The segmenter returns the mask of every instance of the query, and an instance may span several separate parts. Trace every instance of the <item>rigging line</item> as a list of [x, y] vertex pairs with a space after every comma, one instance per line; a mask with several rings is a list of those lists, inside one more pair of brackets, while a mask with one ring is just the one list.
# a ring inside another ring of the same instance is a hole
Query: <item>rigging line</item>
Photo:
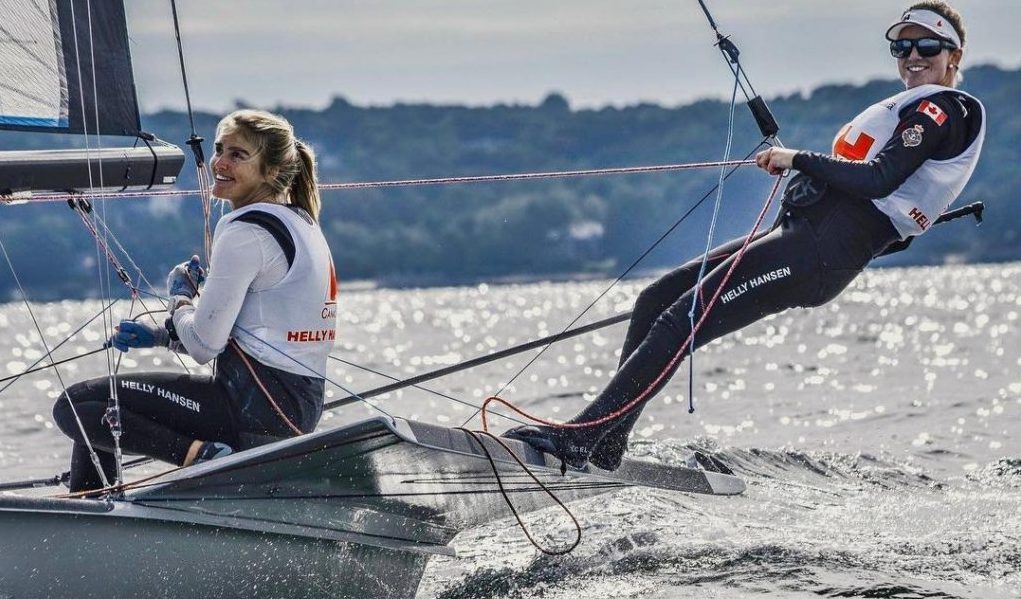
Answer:
[[246, 329], [235, 323], [234, 328], [243, 333], [249, 336], [262, 345], [276, 352], [315, 376], [329, 382], [349, 395], [354, 396], [367, 405], [389, 418], [392, 422], [396, 422], [396, 417], [381, 407], [358, 396], [343, 385], [330, 378], [326, 373], [321, 373], [278, 348], [255, 335]]
[[[145, 276], [143, 271], [131, 257], [130, 253], [126, 250], [103, 220], [99, 218], [94, 209], [84, 200], [72, 203], [72, 207], [81, 218], [84, 225], [96, 241], [98, 245], [102, 246], [108, 260], [117, 272], [119, 277], [128, 288], [133, 299], [131, 308], [128, 313], [132, 312], [135, 300], [142, 304], [144, 311], [143, 315], [150, 315], [158, 312], [150, 310], [138, 293], [157, 298], [165, 309], [167, 305], [167, 300], [155, 292], [146, 292], [138, 287], [142, 281], [154, 291], [154, 286]], [[115, 245], [139, 276], [139, 280], [133, 284], [109, 244], [111, 238]], [[187, 374], [191, 374], [191, 370], [180, 355], [175, 352], [175, 358]], [[115, 384], [114, 377], [119, 369], [120, 359], [111, 373], [111, 385]], [[109, 323], [104, 319], [105, 330], [112, 331], [113, 327], [112, 318]], [[152, 323], [157, 326], [161, 324], [155, 318], [150, 316]], [[102, 226], [105, 239], [100, 236], [98, 225]], [[108, 356], [108, 368], [112, 366]], [[91, 220], [86, 214], [93, 216]]]
[[[86, 0], [88, 34], [93, 100], [93, 115], [96, 135], [99, 188], [105, 188], [102, 164], [102, 142], [99, 106], [100, 102], [96, 72], [95, 48], [91, 4], [91, 0]], [[102, 261], [98, 260], [98, 266], [101, 291], [105, 291], [105, 298], [108, 302], [112, 294], [111, 283], [109, 275], [102, 267]], [[104, 234], [102, 242], [103, 249], [109, 252], [108, 236]], [[111, 325], [106, 331], [112, 330], [112, 320], [108, 323], [104, 314], [104, 324]], [[98, 220], [98, 212], [90, 211], [94, 218]], [[97, 235], [97, 254], [100, 254], [99, 239]], [[106, 204], [102, 202], [101, 207], [105, 214]], [[93, 181], [90, 176], [90, 187]], [[113, 391], [115, 400], [117, 394]]]
[[[122, 426], [119, 397], [116, 381], [117, 371], [112, 347], [107, 347], [106, 358], [109, 377], [109, 394], [108, 407], [103, 419], [109, 427], [113, 438], [116, 482], [120, 484], [123, 480], [123, 457], [121, 445]], [[93, 103], [99, 171], [98, 176], [100, 188], [104, 188], [101, 127], [99, 110], [100, 100], [97, 83], [94, 34], [91, 5], [91, 0], [86, 1], [91, 76], [92, 80]], [[99, 287], [108, 302], [112, 296], [112, 278], [108, 270], [102, 266], [101, 249], [109, 249], [108, 237], [103, 238], [101, 247], [97, 236], [97, 266], [99, 273]], [[104, 324], [106, 333], [112, 333], [114, 328], [113, 319], [104, 312]], [[123, 279], [127, 279], [122, 269], [117, 274]], [[101, 203], [101, 208], [105, 217], [106, 203]], [[93, 218], [99, 219], [97, 211], [92, 210]], [[92, 181], [90, 176], [90, 186]]]
[[176, 0], [170, 0], [172, 11], [174, 28], [178, 51], [188, 116], [192, 135], [195, 136], [196, 132], [191, 101], [184, 55], [177, 9]]
[[[82, 127], [86, 153], [86, 166], [88, 173], [89, 187], [90, 191], [95, 191], [92, 163], [92, 152], [89, 141], [88, 124], [88, 117], [85, 111], [85, 99], [81, 65], [81, 59], [75, 10], [75, 2], [71, 1], [70, 5], [76, 73], [78, 78], [79, 96], [82, 108]], [[95, 467], [104, 486], [109, 486], [109, 481], [100, 463], [97, 453], [88, 437], [75, 407], [68, 394], [58, 368], [53, 369], [61, 385], [64, 397], [66, 397], [77, 424], [90, 455], [90, 459]], [[27, 306], [27, 296], [21, 291]], [[54, 360], [47, 347], [47, 354], [50, 354], [50, 361]], [[88, 5], [89, 16], [91, 22], [91, 9]], [[93, 71], [93, 82], [95, 86], [95, 75]], [[13, 271], [13, 264], [12, 271], [17, 281], [17, 275]], [[44, 348], [46, 346], [45, 339], [43, 339]], [[98, 106], [98, 96], [95, 102]], [[89, 33], [91, 37], [91, 25]]]
[[[417, 384], [405, 385], [401, 387], [412, 387], [450, 401], [478, 410], [481, 406], [472, 403]], [[328, 358], [358, 369], [401, 383], [407, 382], [398, 378], [363, 365], [361, 365], [329, 354]], [[510, 416], [506, 416], [495, 412], [494, 415], [501, 416], [519, 424], [527, 424]], [[329, 409], [324, 405], [324, 410]], [[364, 393], [360, 397], [365, 398]]]
[[[45, 356], [38, 359], [28, 367], [29, 369], [21, 373], [0, 379], [0, 383], [9, 382], [0, 389], [0, 395], [22, 376], [51, 367], [51, 365], [35, 368], [45, 360]], [[76, 335], [102, 315], [101, 312], [93, 316], [52, 348], [54, 352], [71, 340]], [[81, 357], [96, 354], [99, 350], [79, 355], [64, 361], [69, 361]], [[113, 300], [111, 303], [104, 307], [102, 311], [108, 311], [115, 303], [121, 300]]]
[[[700, 6], [709, 23], [710, 27], [716, 35], [717, 39], [716, 45], [720, 50], [738, 81], [745, 96], [746, 100], [750, 101], [755, 94], [755, 90], [743, 69], [739, 60], [739, 52], [735, 44], [726, 36], [721, 33], [717, 24], [704, 1], [705, 0], [698, 0]], [[751, 96], [744, 87], [745, 81], [753, 94]], [[742, 74], [744, 77], [744, 82], [740, 82]]]
[[[754, 164], [753, 159], [726, 163], [715, 161], [628, 167], [616, 167], [592, 169], [471, 176], [361, 182], [335, 183], [319, 184], [320, 191], [337, 191], [416, 186], [481, 183], [560, 178], [657, 173], [748, 165]], [[84, 195], [85, 199], [125, 199], [136, 198], [192, 196], [200, 195], [200, 190], [185, 190], [142, 191], [128, 192], [100, 192]], [[34, 194], [27, 201], [67, 201], [72, 195], [65, 193]]]
[[103, 253], [106, 259], [115, 270], [121, 280], [134, 295], [135, 289], [123, 266], [106, 241], [96, 225], [98, 219], [94, 220], [89, 216], [95, 214], [94, 208], [87, 202], [81, 199], [69, 201], [71, 207], [79, 217], [87, 231], [93, 238], [97, 249], [97, 264], [100, 270], [99, 278], [103, 280]]
[[[683, 223], [707, 199], [717, 190], [719, 183], [707, 192], [673, 224], [649, 247], [636, 259], [564, 328], [565, 332], [573, 326], [615, 286], [635, 268], [657, 247]], [[560, 339], [555, 338], [539, 352], [511, 377], [501, 388], [496, 395], [500, 394], [506, 389], [544, 354], [546, 350]], [[763, 141], [747, 154], [743, 160], [733, 162], [734, 166], [724, 179], [724, 181], [736, 172], [741, 165], [755, 163], [747, 159], [760, 149], [765, 142]], [[480, 410], [470, 416], [461, 426], [466, 426], [475, 416], [484, 412]]]
[[197, 181], [201, 198], [204, 221], [204, 251], [207, 265], [210, 261], [212, 241], [211, 216], [212, 197], [210, 191], [210, 180], [202, 146], [203, 138], [198, 135], [196, 130], [188, 80], [176, 0], [170, 0], [182, 79], [191, 134], [187, 142], [193, 153], [196, 166]]
[[320, 189], [327, 191], [377, 188], [450, 184], [458, 184], [555, 178], [564, 178], [594, 176], [650, 173], [702, 169], [753, 164], [754, 160], [741, 162], [725, 163], [717, 161], [631, 167], [617, 167], [594, 169], [492, 175], [451, 177], [432, 179], [417, 179], [375, 182], [353, 183], [340, 183], [320, 185]]
[[756, 91], [740, 62], [740, 51], [731, 39], [721, 33], [704, 0], [697, 0], [711, 28], [717, 37], [714, 45], [718, 47], [728, 67], [736, 78], [757, 125], [764, 136], [774, 141], [777, 146], [783, 147], [783, 142], [778, 138], [779, 125], [765, 102]]
[[[18, 287], [23, 301], [38, 334], [47, 356], [51, 362], [55, 361], [51, 351], [29, 301], [28, 296], [23, 287], [12, 262], [2, 238], [0, 236], [0, 248], [9, 267], [12, 275]], [[83, 424], [67, 393], [67, 389], [59, 370], [56, 366], [54, 370], [63, 393], [62, 397], [67, 397], [78, 427], [96, 469], [104, 486], [108, 486], [109, 482], [102, 468], [97, 454], [86, 434]]]
[[[76, 355], [72, 357], [57, 361], [38, 367], [32, 367], [17, 374], [5, 377], [0, 379], [0, 383], [7, 383], [12, 384], [24, 376], [56, 367], [60, 365], [97, 354], [97, 353], [106, 351], [107, 347], [100, 347], [100, 348]], [[1, 394], [8, 386], [4, 386], [0, 391]], [[37, 364], [44, 359], [42, 358], [34, 364]], [[58, 345], [53, 348], [57, 349]]]
[[[159, 313], [161, 310], [150, 310], [141, 295], [133, 296], [132, 303], [132, 309], [136, 300], [141, 304], [143, 311], [134, 318], [136, 321], [139, 316], [148, 316], [153, 325], [160, 327], [165, 324], [156, 319], [153, 315]], [[186, 363], [181, 355], [177, 352], [171, 351], [177, 361], [182, 367], [186, 374], [191, 375], [191, 370]], [[165, 313], [167, 302], [160, 296], [154, 295], [163, 305], [163, 310]], [[120, 358], [117, 361], [119, 371]]]
[[[396, 383], [375, 388], [329, 402], [325, 404], [324, 410], [329, 410], [344, 406], [364, 398], [371, 398], [425, 382], [495, 361], [562, 340], [598, 330], [630, 319], [631, 312], [626, 312], [576, 328], [521, 344], [492, 353], [466, 360], [456, 364], [424, 373], [402, 380], [398, 380]], [[353, 366], [360, 368], [365, 368], [358, 365]], [[329, 357], [340, 360], [333, 356]]]
[[[582, 530], [579, 522], [571, 511], [531, 470], [506, 444], [503, 440], [485, 431], [479, 433], [465, 428], [457, 428], [472, 438], [480, 447], [490, 465], [501, 495], [515, 518], [519, 527], [533, 546], [544, 554], [552, 556], [560, 556], [569, 554], [580, 544], [582, 537]], [[553, 499], [571, 520], [575, 528], [575, 539], [570, 545], [560, 549], [548, 549], [537, 542], [522, 520], [520, 515], [509, 496], [494, 458], [479, 435], [485, 435], [497, 442], [549, 497]]]
[[95, 218], [97, 225], [101, 226], [104, 233], [104, 237], [113, 241], [114, 246], [120, 252], [139, 278], [132, 289], [133, 293], [141, 292], [138, 286], [138, 282], [145, 283], [153, 293], [149, 295], [160, 300], [164, 307], [168, 304], [158, 293], [154, 285], [145, 275], [142, 269], [133, 259], [130, 253], [124, 247], [105, 221], [97, 217]]
[[[702, 292], [702, 287], [717, 225], [720, 211], [723, 201], [723, 197], [726, 169], [722, 168], [720, 172], [715, 203], [706, 241], [706, 246], [693, 290], [691, 307], [688, 314], [691, 328], [695, 330], [695, 315]], [[735, 118], [739, 80], [735, 78], [730, 105], [727, 136], [724, 154], [724, 161], [729, 159], [733, 145]], [[688, 407], [689, 414], [694, 412], [694, 362], [695, 342], [694, 335], [689, 348], [689, 380]]]
[[481, 414], [483, 430], [488, 430], [487, 409], [489, 403], [496, 402], [501, 403], [520, 415], [540, 424], [555, 428], [568, 429], [590, 428], [618, 418], [635, 408], [649, 396], [672, 371], [687, 349], [688, 345], [709, 316], [712, 308], [719, 298], [737, 267], [742, 260], [748, 247], [755, 237], [776, 196], [783, 178], [778, 175], [771, 191], [758, 216], [753, 227], [749, 232], [718, 287], [691, 333], [658, 376], [636, 397], [610, 414], [590, 421], [580, 422], [558, 423], [540, 418], [527, 413], [511, 403], [497, 396], [490, 397], [485, 400]]

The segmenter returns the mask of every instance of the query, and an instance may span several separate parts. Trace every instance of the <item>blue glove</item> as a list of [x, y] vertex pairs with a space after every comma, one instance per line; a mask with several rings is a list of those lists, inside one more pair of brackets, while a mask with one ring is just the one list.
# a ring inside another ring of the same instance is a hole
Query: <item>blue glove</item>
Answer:
[[122, 320], [115, 333], [108, 342], [108, 346], [112, 346], [121, 352], [126, 352], [131, 348], [149, 348], [157, 346], [168, 346], [170, 340], [169, 333], [165, 328], [129, 320]]
[[205, 281], [205, 271], [200, 265], [199, 256], [193, 256], [190, 261], [177, 265], [168, 273], [167, 280], [167, 288], [169, 297], [179, 296], [183, 296], [189, 299], [194, 298], [200, 285]]

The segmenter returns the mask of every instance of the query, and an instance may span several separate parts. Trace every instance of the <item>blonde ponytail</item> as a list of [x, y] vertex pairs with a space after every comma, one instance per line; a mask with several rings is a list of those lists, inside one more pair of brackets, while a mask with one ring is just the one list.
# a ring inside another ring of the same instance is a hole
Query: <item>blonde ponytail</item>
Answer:
[[314, 151], [306, 144], [300, 140], [296, 140], [295, 147], [300, 165], [298, 171], [290, 184], [290, 197], [293, 204], [305, 210], [314, 220], [318, 221], [321, 205], [317, 179], [317, 169]]
[[[305, 210], [317, 222], [321, 207], [317, 177], [315, 155], [311, 147], [296, 138], [291, 124], [282, 116], [259, 110], [244, 109], [233, 112], [222, 119], [217, 127], [217, 137], [226, 134], [237, 134], [253, 145], [260, 158], [262, 174], [267, 177], [265, 185], [275, 194], [288, 194], [291, 203]], [[275, 176], [268, 176], [275, 171]]]

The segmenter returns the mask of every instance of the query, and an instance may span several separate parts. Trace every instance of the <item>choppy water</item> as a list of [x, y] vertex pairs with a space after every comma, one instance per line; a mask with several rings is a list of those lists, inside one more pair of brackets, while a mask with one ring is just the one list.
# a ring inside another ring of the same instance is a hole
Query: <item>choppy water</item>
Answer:
[[[695, 356], [696, 413], [688, 415], [686, 369], [646, 410], [631, 443], [634, 456], [676, 464], [692, 446], [713, 450], [749, 482], [745, 495], [726, 499], [635, 489], [571, 505], [584, 527], [584, 542], [571, 556], [542, 558], [509, 520], [467, 533], [455, 541], [459, 559], [436, 559], [429, 567], [418, 598], [551, 597], [811, 597], [984, 598], [1021, 597], [1021, 265], [876, 270], [866, 273], [842, 297], [821, 309], [789, 311], [711, 345]], [[337, 356], [401, 378], [560, 330], [607, 285], [605, 281], [439, 289], [344, 291]], [[556, 346], [503, 393], [506, 398], [545, 416], [568, 417], [594, 395], [613, 371], [624, 329], [622, 325]], [[51, 372], [26, 377], [0, 394], [0, 480], [49, 475], [65, 468], [68, 446], [49, 420], [49, 407], [61, 384]], [[20, 371], [43, 354], [23, 305], [0, 305], [0, 377]], [[427, 384], [429, 388], [474, 404], [495, 391], [530, 358], [529, 354]], [[396, 415], [459, 426], [473, 410], [419, 389], [379, 398], [379, 405]], [[58, 341], [100, 309], [96, 301], [35, 305], [48, 341]], [[627, 309], [646, 280], [616, 286], [586, 317], [591, 321]], [[349, 389], [362, 390], [387, 383], [385, 379], [333, 361], [331, 377]], [[549, 509], [526, 519], [553, 542], [571, 537], [563, 514]], [[61, 368], [64, 381], [106, 373], [106, 361], [96, 356]], [[123, 368], [177, 368], [164, 352], [130, 353]], [[104, 333], [93, 325], [57, 352], [67, 356], [96, 348]], [[372, 409], [356, 405], [323, 421], [327, 427], [365, 417]]]

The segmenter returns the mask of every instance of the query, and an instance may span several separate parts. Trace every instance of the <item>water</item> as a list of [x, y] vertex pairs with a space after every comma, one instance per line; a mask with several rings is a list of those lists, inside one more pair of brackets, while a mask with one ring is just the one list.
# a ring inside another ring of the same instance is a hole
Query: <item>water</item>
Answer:
[[[506, 597], [592, 598], [787, 597], [1007, 598], [1021, 596], [1021, 264], [869, 271], [837, 300], [819, 309], [787, 311], [709, 346], [695, 356], [696, 413], [687, 414], [687, 367], [645, 411], [631, 442], [634, 457], [677, 464], [693, 446], [716, 452], [749, 483], [743, 497], [718, 498], [636, 489], [570, 505], [583, 526], [583, 543], [571, 556], [541, 557], [510, 520], [462, 534], [454, 543], [461, 557], [430, 563], [418, 599]], [[607, 281], [416, 290], [342, 290], [338, 357], [401, 378], [558, 331], [601, 292]], [[566, 419], [594, 396], [616, 365], [624, 325], [556, 345], [501, 395], [540, 415]], [[0, 470], [3, 480], [49, 475], [66, 468], [68, 445], [50, 422], [49, 407], [61, 384], [51, 372], [27, 376], [0, 395]], [[0, 376], [18, 372], [43, 354], [23, 305], [0, 306]], [[473, 404], [496, 391], [534, 355], [529, 354], [426, 384], [428, 388]], [[475, 410], [426, 391], [413, 389], [376, 400], [381, 408], [402, 416], [453, 426], [462, 424]], [[33, 306], [49, 343], [58, 341], [101, 308], [97, 302], [64, 302]], [[647, 280], [618, 285], [586, 316], [585, 323], [628, 309]], [[549, 509], [525, 518], [548, 544], [569, 541], [572, 531], [563, 513]], [[387, 384], [387, 379], [332, 361], [330, 377], [351, 391]], [[165, 352], [145, 351], [129, 353], [122, 369], [179, 368]], [[97, 355], [61, 368], [64, 382], [106, 373], [106, 361]], [[101, 326], [92, 326], [59, 350], [61, 357], [94, 349], [103, 337]], [[334, 426], [376, 413], [360, 404], [326, 417], [322, 426]], [[508, 421], [496, 418], [493, 427], [502, 431]]]

